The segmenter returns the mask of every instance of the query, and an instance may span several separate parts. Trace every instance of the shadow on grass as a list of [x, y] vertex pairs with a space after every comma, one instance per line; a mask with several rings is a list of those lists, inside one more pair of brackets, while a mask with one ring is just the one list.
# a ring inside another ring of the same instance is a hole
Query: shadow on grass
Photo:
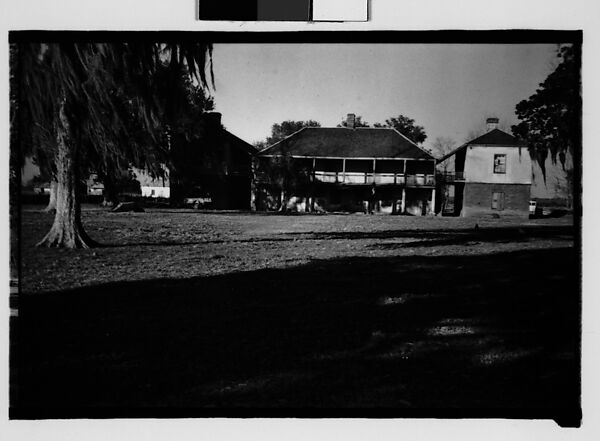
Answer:
[[200, 278], [116, 283], [38, 295], [23, 295], [11, 334], [12, 416], [35, 417], [36, 412], [69, 418], [69, 409], [158, 408], [343, 408], [448, 409], [501, 408], [579, 409], [579, 294], [575, 250], [569, 248], [479, 256], [360, 258], [319, 261], [295, 268], [262, 270]]
[[[504, 241], [512, 241], [519, 238], [548, 239], [564, 237], [572, 240], [575, 230], [573, 226], [548, 226], [544, 225], [509, 227], [497, 226], [482, 228], [476, 227], [474, 222], [474, 228], [453, 229], [412, 229], [372, 231], [364, 232], [322, 232], [310, 234], [311, 238], [322, 240], [345, 240], [411, 238], [427, 240], [435, 239], [459, 242], [476, 239], [489, 242]], [[287, 233], [291, 235], [302, 235], [307, 233]]]
[[306, 241], [311, 240], [317, 241], [330, 240], [373, 240], [414, 239], [414, 242], [402, 243], [383, 243], [372, 245], [370, 247], [385, 249], [419, 247], [458, 245], [474, 242], [483, 243], [496, 243], [525, 242], [529, 240], [550, 239], [573, 241], [575, 230], [573, 226], [529, 226], [525, 227], [494, 227], [482, 229], [467, 229], [387, 230], [363, 232], [295, 232], [283, 233], [278, 236], [258, 237], [239, 239], [234, 238], [224, 239], [213, 239], [202, 241], [166, 241], [101, 244], [100, 247], [114, 248], [134, 246], [138, 247], [151, 246], [176, 246], [236, 243], [280, 242]]
[[389, 243], [385, 243], [373, 245], [372, 248], [386, 249], [405, 248], [427, 247], [474, 244], [489, 243], [503, 243], [526, 242], [530, 240], [556, 240], [572, 242], [574, 239], [575, 230], [573, 226], [536, 226], [534, 227], [498, 227], [482, 229], [477, 229], [453, 230], [438, 232], [435, 234], [428, 233], [423, 235], [419, 234], [416, 238], [421, 239], [413, 242], [399, 244]]

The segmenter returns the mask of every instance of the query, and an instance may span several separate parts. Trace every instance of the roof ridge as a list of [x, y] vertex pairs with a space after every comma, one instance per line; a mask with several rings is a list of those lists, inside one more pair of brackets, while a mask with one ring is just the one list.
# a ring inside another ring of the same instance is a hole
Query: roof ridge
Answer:
[[355, 129], [365, 129], [382, 130], [395, 130], [394, 128], [390, 127], [358, 127]]
[[302, 127], [302, 128], [296, 131], [277, 142], [257, 152], [261, 154], [274, 147], [291, 137], [304, 130], [310, 127]]
[[362, 130], [366, 129], [381, 130], [381, 129], [388, 130], [394, 130], [394, 128], [388, 127], [357, 127], [353, 128], [345, 127], [312, 127], [310, 128], [325, 129], [336, 129], [357, 130]]
[[476, 137], [471, 140], [466, 142], [465, 144], [474, 144], [474, 141], [478, 141], [477, 140], [486, 136], [494, 132], [499, 132], [508, 136], [518, 141], [518, 139], [513, 135], [505, 131], [498, 128], [495, 128], [483, 134]]
[[228, 130], [224, 129], [225, 132], [230, 136], [240, 141], [248, 147], [247, 151], [248, 149], [253, 154], [258, 153], [258, 149], [254, 146], [236, 135]]
[[432, 154], [432, 153], [426, 150], [422, 147], [417, 144], [404, 135], [395, 128], [393, 127], [389, 128], [391, 129], [401, 136], [402, 137], [407, 140], [412, 144], [418, 148], [429, 156], [434, 159], [436, 159]]
[[442, 162], [455, 154], [462, 149], [470, 145], [492, 146], [494, 145], [503, 146], [503, 144], [477, 143], [476, 141], [496, 131], [508, 136], [515, 140], [515, 145], [505, 145], [505, 147], [528, 147], [525, 143], [520, 142], [518, 138], [511, 134], [505, 131], [498, 128], [495, 128], [464, 143], [455, 149], [444, 155], [437, 160], [438, 162]]
[[435, 160], [435, 156], [429, 151], [420, 146], [392, 127], [362, 127], [353, 129], [345, 127], [304, 127], [279, 141], [261, 150], [258, 154], [260, 156], [285, 155], [289, 154], [302, 156], [306, 154], [310, 156], [379, 157], [402, 157]]
[[460, 150], [468, 146], [468, 143], [465, 143], [461, 145], [453, 150], [442, 156], [438, 159], [436, 157], [436, 161], [438, 162], [442, 162], [444, 161], [455, 154]]

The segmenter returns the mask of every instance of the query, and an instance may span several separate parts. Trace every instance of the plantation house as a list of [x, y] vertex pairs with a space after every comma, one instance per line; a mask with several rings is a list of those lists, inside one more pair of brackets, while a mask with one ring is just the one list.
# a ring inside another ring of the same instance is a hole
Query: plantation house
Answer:
[[365, 211], [368, 204], [373, 211], [419, 215], [433, 214], [435, 203], [435, 159], [431, 154], [392, 128], [372, 128], [354, 127], [355, 115], [348, 114], [346, 127], [332, 128], [311, 127], [302, 129], [281, 141], [259, 152], [255, 161], [255, 179], [252, 195], [252, 208], [259, 210], [285, 209], [295, 211]]

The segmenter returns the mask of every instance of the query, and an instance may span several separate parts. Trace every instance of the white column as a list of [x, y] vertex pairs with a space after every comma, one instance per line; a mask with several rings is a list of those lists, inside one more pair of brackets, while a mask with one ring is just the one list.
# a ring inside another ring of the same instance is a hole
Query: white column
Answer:
[[316, 179], [315, 177], [316, 165], [316, 159], [317, 158], [313, 157], [312, 164], [312, 170], [311, 177], [312, 183], [310, 187], [311, 189], [310, 193], [311, 193], [309, 198], [308, 199], [308, 206], [306, 211], [313, 212], [314, 212], [314, 208], [315, 188], [314, 190], [315, 183], [314, 183]]
[[435, 215], [435, 205], [436, 191], [434, 187], [432, 190], [432, 215]]
[[256, 198], [256, 178], [257, 180], [256, 172], [256, 168], [255, 159], [251, 159], [250, 166], [251, 164], [251, 170], [250, 185], [251, 189], [250, 198], [250, 207], [251, 211], [256, 211], [257, 209]]
[[401, 209], [401, 213], [404, 214], [405, 212], [405, 203], [406, 195], [405, 188], [403, 188], [402, 191], [402, 198]]
[[372, 181], [374, 184], [375, 180], [375, 176], [376, 164], [376, 159], [373, 159], [373, 163], [372, 176]]

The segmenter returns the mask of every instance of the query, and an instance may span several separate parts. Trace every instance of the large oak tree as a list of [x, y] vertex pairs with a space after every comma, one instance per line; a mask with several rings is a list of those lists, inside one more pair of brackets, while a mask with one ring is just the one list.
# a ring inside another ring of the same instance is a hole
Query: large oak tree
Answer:
[[[56, 180], [56, 211], [51, 230], [37, 245], [49, 247], [86, 248], [96, 244], [84, 231], [81, 221], [81, 190], [82, 178], [90, 169], [93, 162], [117, 163], [126, 161], [142, 164], [159, 174], [168, 151], [164, 151], [169, 132], [165, 132], [163, 122], [171, 113], [181, 98], [174, 87], [183, 72], [198, 84], [208, 86], [207, 70], [212, 77], [212, 45], [204, 43], [172, 44], [138, 42], [134, 43], [45, 43], [16, 44], [13, 68], [16, 73], [13, 87], [17, 87], [18, 116], [20, 128], [28, 121], [26, 138], [31, 137], [31, 143], [19, 142], [20, 146], [35, 145], [54, 165]], [[166, 95], [160, 91], [170, 91]]]
[[567, 153], [574, 154], [580, 154], [581, 144], [581, 113], [580, 50], [578, 46], [569, 45], [560, 47], [558, 54], [560, 62], [556, 68], [539, 86], [535, 93], [527, 99], [518, 103], [516, 107], [516, 114], [521, 121], [512, 127], [513, 134], [527, 142], [532, 158], [537, 161], [545, 177], [545, 164], [549, 154], [553, 163], [559, 160], [564, 167]]

